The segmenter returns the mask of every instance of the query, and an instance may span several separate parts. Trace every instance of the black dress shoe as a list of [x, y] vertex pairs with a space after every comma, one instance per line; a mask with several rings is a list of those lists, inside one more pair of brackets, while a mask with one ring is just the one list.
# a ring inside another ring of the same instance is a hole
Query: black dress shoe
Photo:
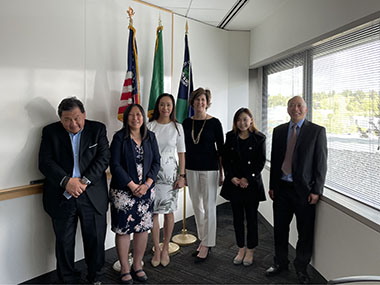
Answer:
[[265, 271], [265, 274], [267, 277], [271, 277], [279, 274], [283, 271], [288, 269], [280, 266], [281, 265], [274, 264]]
[[128, 273], [124, 273], [120, 275], [120, 280], [121, 284], [133, 284], [133, 280], [132, 278], [127, 280], [121, 279], [126, 276], [131, 275], [130, 272], [126, 272]]
[[[132, 266], [131, 270], [131, 274], [133, 279], [134, 280], [141, 283], [147, 283], [145, 282], [149, 279], [148, 278], [144, 271], [141, 269], [135, 271]], [[144, 272], [144, 275], [143, 276], [139, 276], [136, 274], [140, 272]]]
[[310, 278], [307, 272], [303, 272], [299, 271], [300, 272], [296, 272], [299, 283], [300, 284], [309, 284], [310, 282]]
[[194, 262], [195, 264], [199, 264], [205, 262], [208, 257], [208, 255], [204, 258], [203, 258], [196, 256]]

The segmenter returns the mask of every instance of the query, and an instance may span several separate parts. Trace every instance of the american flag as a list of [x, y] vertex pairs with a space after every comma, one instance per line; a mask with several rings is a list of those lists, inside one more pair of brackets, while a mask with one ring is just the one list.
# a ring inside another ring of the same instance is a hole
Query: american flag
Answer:
[[129, 31], [128, 54], [128, 67], [127, 69], [123, 87], [118, 111], [118, 119], [123, 122], [123, 114], [126, 108], [130, 105], [134, 103], [140, 104], [139, 80], [138, 57], [136, 41], [135, 37], [136, 31], [132, 25], [129, 25]]

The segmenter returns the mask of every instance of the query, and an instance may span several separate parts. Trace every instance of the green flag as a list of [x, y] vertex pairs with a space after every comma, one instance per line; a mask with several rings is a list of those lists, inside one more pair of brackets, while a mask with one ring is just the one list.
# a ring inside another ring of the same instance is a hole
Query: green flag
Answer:
[[156, 100], [160, 94], [164, 93], [164, 68], [163, 51], [162, 34], [163, 26], [159, 25], [157, 29], [156, 35], [157, 35], [156, 39], [154, 59], [153, 72], [151, 86], [149, 101], [148, 110], [148, 117], [151, 118], [154, 108]]

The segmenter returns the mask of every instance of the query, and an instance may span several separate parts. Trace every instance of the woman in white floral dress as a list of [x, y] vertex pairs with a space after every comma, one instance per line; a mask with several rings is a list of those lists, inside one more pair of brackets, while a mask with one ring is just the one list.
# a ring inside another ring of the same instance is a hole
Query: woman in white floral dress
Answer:
[[[142, 268], [142, 259], [144, 255], [146, 247], [148, 235], [148, 231], [152, 228], [152, 216], [154, 196], [154, 186], [160, 166], [160, 158], [158, 146], [154, 133], [146, 129], [144, 109], [138, 103], [128, 106], [124, 113], [123, 128], [114, 135], [111, 145], [111, 155], [110, 168], [112, 176], [109, 193], [111, 202], [111, 219], [112, 229], [116, 234], [116, 244], [118, 256], [121, 264], [121, 271], [120, 282], [126, 284], [132, 284], [132, 278], [140, 282], [144, 282], [148, 279]], [[128, 257], [130, 242], [130, 234], [134, 233], [133, 262], [133, 268], [129, 267]]]
[[[172, 94], [163, 93], [157, 99], [152, 117], [148, 124], [148, 128], [155, 133], [158, 143], [161, 159], [161, 164], [155, 188], [155, 195], [152, 236], [153, 241], [155, 248], [155, 252], [151, 262], [152, 266], [156, 267], [160, 264], [165, 267], [169, 264], [170, 260], [169, 255], [169, 243], [172, 235], [174, 224], [174, 212], [177, 208], [178, 189], [184, 187], [185, 183], [185, 147], [183, 126], [176, 122], [175, 115], [175, 102]], [[163, 243], [162, 251], [159, 246], [160, 232], [158, 214], [164, 214]]]

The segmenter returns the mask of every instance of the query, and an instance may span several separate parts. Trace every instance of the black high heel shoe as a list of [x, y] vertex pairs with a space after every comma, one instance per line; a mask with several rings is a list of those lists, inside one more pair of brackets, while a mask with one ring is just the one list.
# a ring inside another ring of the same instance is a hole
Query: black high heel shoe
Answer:
[[126, 276], [131, 275], [130, 272], [128, 272], [126, 273], [120, 274], [120, 282], [123, 284], [133, 284], [133, 280], [132, 278], [128, 280], [121, 279]]
[[209, 256], [211, 251], [211, 247], [208, 247], [208, 252], [206, 256], [207, 257], [201, 258], [203, 257], [195, 256], [195, 258], [194, 263], [197, 264], [205, 262], [208, 257]]
[[[131, 273], [130, 271], [133, 280], [138, 281], [140, 283], [147, 283], [145, 282], [149, 279], [148, 278], [146, 274], [143, 270], [144, 269], [140, 269], [135, 271], [132, 265], [131, 269]], [[144, 275], [143, 276], [139, 276], [136, 274], [141, 272], [144, 272]]]

